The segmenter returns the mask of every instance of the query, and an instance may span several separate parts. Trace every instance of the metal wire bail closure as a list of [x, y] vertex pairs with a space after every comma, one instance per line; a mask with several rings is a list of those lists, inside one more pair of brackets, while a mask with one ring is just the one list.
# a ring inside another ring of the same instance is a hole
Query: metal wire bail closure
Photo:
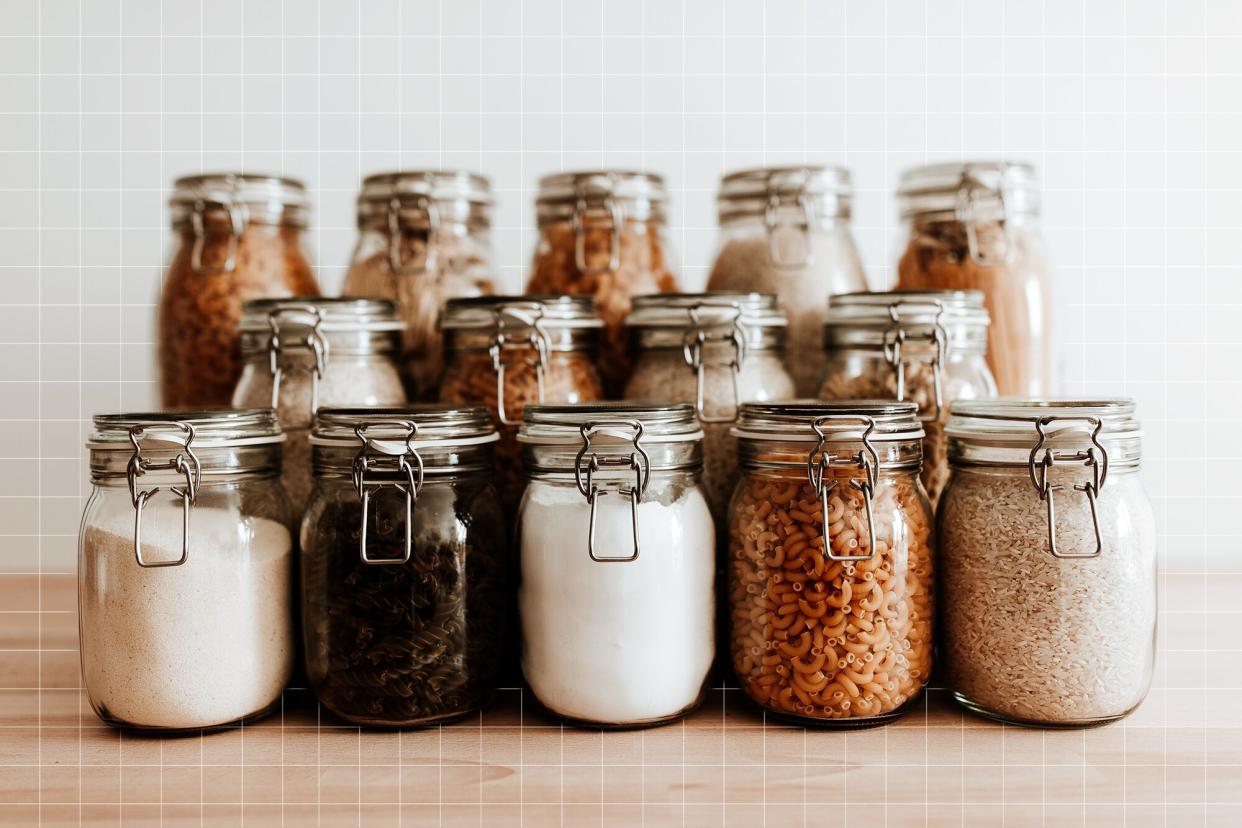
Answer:
[[401, 198], [395, 197], [390, 200], [387, 214], [388, 234], [388, 254], [390, 267], [396, 273], [402, 275], [416, 275], [435, 270], [437, 262], [437, 235], [440, 225], [440, 217], [439, 208], [435, 201], [428, 196], [419, 194], [414, 200], [414, 205], [425, 214], [428, 227], [428, 233], [425, 251], [421, 261], [410, 265], [402, 261], [401, 241], [404, 237], [401, 226], [400, 213], [403, 206]]
[[[548, 335], [543, 326], [543, 309], [538, 303], [520, 303], [500, 306], [492, 311], [495, 321], [495, 332], [491, 338], [488, 349], [497, 383], [497, 417], [502, 425], [521, 425], [520, 413], [517, 419], [512, 419], [506, 411], [505, 392], [506, 365], [502, 355], [507, 345], [525, 345], [534, 352], [534, 357], [525, 359], [527, 365], [535, 369], [536, 376], [537, 402], [543, 404], [545, 393], [544, 379], [550, 346]], [[524, 337], [511, 337], [505, 332], [506, 316], [519, 320], [523, 327], [529, 328], [529, 333]]]
[[[235, 270], [238, 247], [248, 216], [248, 210], [244, 204], [236, 204], [228, 200], [212, 200], [198, 199], [191, 210], [190, 218], [193, 237], [191, 252], [191, 268], [197, 274], [212, 274], [227, 273]], [[204, 267], [202, 257], [206, 239], [205, 214], [209, 207], [216, 207], [224, 210], [228, 213], [230, 228], [227, 244], [225, 261], [218, 267]]]
[[[1002, 189], [993, 189], [982, 185], [971, 176], [969, 170], [963, 170], [956, 201], [955, 214], [956, 220], [963, 225], [965, 230], [969, 255], [974, 263], [987, 267], [997, 266], [1008, 259], [1009, 253], [1008, 236], [1004, 233], [1005, 223], [1005, 197]], [[998, 252], [995, 256], [989, 255], [981, 244], [976, 223], [980, 213], [985, 213], [995, 211], [999, 218], [998, 223], [1000, 228]], [[980, 206], [991, 201], [987, 210], [980, 210]]]
[[624, 216], [620, 203], [611, 197], [606, 200], [606, 208], [610, 216], [610, 254], [608, 266], [604, 268], [588, 266], [586, 259], [586, 230], [584, 222], [585, 216], [589, 209], [586, 197], [580, 191], [571, 216], [571, 225], [574, 236], [574, 259], [576, 270], [585, 275], [594, 275], [619, 270], [621, 257], [621, 236], [624, 224]]
[[[417, 432], [417, 424], [410, 420], [382, 420], [358, 423], [353, 430], [362, 444], [353, 462], [352, 475], [354, 486], [361, 500], [359, 555], [362, 563], [370, 565], [405, 564], [412, 556], [413, 521], [414, 507], [424, 481], [424, 463], [412, 444]], [[394, 488], [404, 494], [406, 506], [404, 552], [401, 558], [371, 558], [367, 552], [367, 520], [371, 495], [382, 488]], [[405, 432], [396, 440], [368, 436], [368, 430], [374, 428], [401, 429]], [[368, 472], [404, 474], [405, 481], [367, 481]]]
[[[289, 424], [285, 427], [309, 426], [318, 407], [319, 384], [325, 371], [329, 353], [329, 344], [321, 329], [323, 321], [321, 309], [310, 305], [278, 307], [267, 314], [270, 333], [268, 344], [269, 368], [272, 379], [271, 407], [279, 412], [280, 390], [285, 369], [281, 362], [281, 355], [288, 349], [305, 349], [311, 351], [315, 361], [311, 371], [311, 394], [310, 409], [306, 423]], [[305, 321], [309, 331], [305, 337], [287, 343], [281, 338], [280, 325], [284, 317], [292, 317], [295, 321], [299, 314], [310, 319]]]
[[[191, 447], [195, 434], [194, 426], [187, 422], [178, 421], [169, 423], [156, 423], [135, 425], [129, 429], [129, 439], [135, 450], [127, 466], [127, 480], [135, 514], [133, 546], [136, 562], [142, 568], [156, 568], [182, 565], [187, 561], [190, 535], [190, 514], [201, 480], [201, 465]], [[170, 487], [170, 491], [182, 498], [182, 530], [183, 534], [181, 554], [177, 559], [165, 561], [148, 561], [143, 558], [141, 539], [142, 516], [146, 503], [159, 492], [160, 486], [140, 491], [136, 480], [147, 472], [162, 469], [174, 470], [184, 476], [184, 487]], [[181, 442], [185, 451], [169, 461], [157, 462], [142, 457], [141, 439], [146, 433], [164, 432], [174, 435], [174, 441]]]
[[[830, 560], [845, 562], [870, 560], [875, 555], [876, 541], [872, 499], [878, 478], [879, 456], [869, 438], [875, 427], [874, 419], [864, 415], [823, 415], [812, 421], [812, 427], [819, 438], [817, 445], [808, 455], [807, 462], [808, 479], [820, 502], [823, 526], [824, 551]], [[828, 496], [838, 481], [825, 479], [825, 472], [833, 466], [861, 468], [865, 473], [865, 481], [850, 479], [850, 485], [862, 493], [866, 515], [869, 544], [866, 555], [839, 555], [833, 552], [829, 514]], [[843, 461], [825, 450], [827, 438], [823, 430], [824, 423], [858, 423], [864, 427], [861, 441], [864, 447], [852, 458]]]
[[[644, 428], [639, 420], [612, 420], [583, 423], [580, 428], [583, 444], [575, 459], [575, 479], [580, 492], [585, 496], [590, 507], [588, 538], [588, 553], [594, 562], [634, 562], [640, 555], [638, 508], [650, 477], [650, 458], [641, 444]], [[633, 548], [630, 556], [601, 556], [596, 553], [595, 540], [598, 498], [609, 493], [598, 486], [593, 479], [594, 473], [608, 468], [620, 468], [634, 470], [635, 478], [633, 487], [619, 489], [619, 493], [628, 495], [630, 502]], [[632, 439], [634, 450], [626, 457], [601, 457], [593, 452], [587, 459], [592, 436], [603, 432]]]
[[[741, 404], [739, 382], [740, 370], [745, 357], [746, 329], [741, 320], [741, 309], [736, 301], [727, 306], [732, 309], [731, 329], [726, 333], [713, 333], [704, 326], [700, 319], [700, 311], [706, 305], [701, 302], [688, 308], [690, 323], [683, 336], [683, 356], [687, 365], [696, 372], [696, 390], [695, 411], [700, 421], [704, 423], [731, 423], [736, 421]], [[724, 367], [730, 369], [733, 394], [731, 412], [727, 415], [707, 415], [705, 403], [705, 384], [707, 369], [711, 367]], [[728, 361], [713, 363], [704, 363], [702, 357], [704, 345], [709, 342], [728, 342], [732, 344], [732, 358]], [[726, 306], [708, 304], [713, 308]]]
[[[906, 401], [905, 363], [902, 352], [906, 343], [913, 340], [930, 342], [933, 346], [932, 364], [934, 412], [920, 411], [919, 418], [922, 422], [935, 422], [940, 419], [943, 409], [942, 365], [950, 347], [947, 333], [942, 323], [944, 308], [940, 300], [916, 301], [899, 300], [889, 304], [888, 309], [890, 324], [884, 333], [882, 346], [885, 359], [893, 370], [896, 381], [895, 398], [899, 401]], [[902, 309], [924, 309], [935, 307], [936, 313], [931, 332], [924, 334], [912, 334], [901, 324], [900, 313]]]
[[[1031, 480], [1041, 500], [1046, 504], [1049, 550], [1056, 558], [1095, 558], [1101, 554], [1103, 545], [1096, 501], [1108, 475], [1108, 453], [1098, 438], [1102, 429], [1102, 420], [1094, 416], [1047, 416], [1034, 421], [1039, 440], [1030, 453], [1028, 468]], [[1063, 484], [1050, 484], [1048, 471], [1057, 463], [1081, 463], [1091, 471], [1091, 480], [1085, 483], [1072, 485], [1073, 490], [1081, 492], [1086, 496], [1091, 514], [1095, 544], [1094, 550], [1087, 552], [1064, 552], [1058, 549], [1056, 539], [1056, 520], [1054, 493], [1064, 488]], [[1046, 427], [1053, 422], [1080, 422], [1090, 427], [1090, 444], [1085, 450], [1058, 455], [1051, 448], [1043, 449], [1047, 438]]]
[[[795, 202], [801, 213], [801, 217], [796, 223], [788, 224], [779, 222], [779, 213], [782, 203], [780, 195], [774, 192], [770, 194], [764, 212], [763, 221], [768, 243], [769, 256], [774, 266], [781, 268], [796, 269], [808, 265], [814, 258], [810, 235], [810, 229], [813, 223], [812, 206], [804, 191], [796, 196]], [[801, 232], [803, 243], [803, 256], [799, 259], [783, 259], [778, 241], [778, 231], [782, 231], [795, 228]]]

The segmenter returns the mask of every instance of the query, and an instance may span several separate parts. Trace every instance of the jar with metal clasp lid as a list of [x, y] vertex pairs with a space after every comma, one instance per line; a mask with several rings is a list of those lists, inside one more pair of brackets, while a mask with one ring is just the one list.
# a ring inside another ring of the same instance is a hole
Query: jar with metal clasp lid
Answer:
[[744, 405], [736, 428], [742, 476], [731, 506], [729, 544], [730, 655], [743, 692], [767, 711], [805, 723], [853, 726], [886, 723], [905, 711], [926, 685], [932, 666], [933, 582], [932, 514], [918, 477], [923, 431], [912, 401], [792, 402]]
[[952, 475], [941, 500], [938, 518], [944, 663], [954, 696], [970, 710], [1009, 722], [1047, 726], [1086, 726], [1114, 720], [1130, 713], [1145, 697], [1152, 677], [1157, 617], [1157, 534], [1152, 508], [1139, 476], [1142, 434], [1132, 400], [1025, 400], [1003, 399], [954, 402], [947, 428]]
[[278, 702], [294, 665], [293, 590], [293, 547], [287, 502], [279, 481], [282, 435], [271, 409], [99, 415], [89, 444], [93, 488], [83, 516], [79, 541], [78, 596], [82, 677], [91, 706], [106, 723], [132, 728], [176, 731], [221, 727], [261, 715]]
[[244, 367], [232, 400], [235, 407], [274, 406], [286, 437], [282, 479], [295, 513], [299, 517], [311, 489], [312, 475], [308, 437], [315, 411], [321, 406], [396, 405], [406, 401], [395, 359], [403, 326], [388, 300], [297, 297], [288, 299], [255, 300], [246, 303], [240, 331]]
[[520, 438], [529, 480], [518, 517], [521, 578], [518, 597], [521, 618], [523, 675], [540, 703], [558, 716], [595, 725], [630, 727], [656, 724], [681, 716], [700, 702], [714, 653], [714, 527], [700, 483], [702, 435], [690, 404], [603, 402], [557, 406], [527, 406]]
[[302, 244], [308, 207], [303, 184], [292, 179], [245, 174], [211, 174], [177, 179], [170, 203], [172, 223], [178, 241], [165, 278], [159, 306], [158, 331], [161, 400], [165, 408], [228, 406], [242, 367], [236, 332], [247, 299], [316, 295], [320, 291]]
[[865, 274], [849, 227], [853, 192], [849, 171], [840, 167], [812, 165], [799, 167], [775, 167], [736, 171], [723, 177], [718, 198], [721, 238], [707, 284], [709, 290], [752, 291], [777, 294], [788, 316], [788, 334], [784, 359], [800, 396], [814, 395], [822, 372], [823, 357], [820, 347], [824, 309], [829, 295], [867, 289]]
[[331, 711], [355, 723], [387, 726], [422, 725], [454, 719], [483, 707], [493, 693], [502, 664], [507, 596], [507, 529], [491, 481], [496, 433], [484, 408], [425, 404], [405, 407], [321, 408], [312, 435], [316, 481], [301, 527], [302, 617], [308, 681], [317, 698]]
[[490, 238], [493, 201], [488, 178], [460, 170], [417, 170], [371, 175], [363, 181], [357, 207], [359, 237], [342, 290], [342, 296], [392, 299], [405, 326], [399, 360], [410, 400], [432, 400], [443, 369], [442, 338], [436, 323], [448, 299], [492, 294], [496, 277]]
[[986, 361], [988, 318], [980, 291], [897, 291], [837, 295], [830, 299], [824, 330], [824, 346], [828, 358], [818, 396], [827, 400], [892, 398], [917, 402], [925, 433], [921, 478], [934, 507], [949, 475], [943, 426], [949, 415], [950, 401], [994, 397], [997, 389]]

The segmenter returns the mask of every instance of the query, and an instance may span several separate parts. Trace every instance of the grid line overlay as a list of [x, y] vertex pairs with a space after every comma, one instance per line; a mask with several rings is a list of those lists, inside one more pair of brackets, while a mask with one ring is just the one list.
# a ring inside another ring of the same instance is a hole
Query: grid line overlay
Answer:
[[[1242, 501], [1238, 440], [1242, 244], [1242, 9], [1229, 0], [1072, 4], [1063, 0], [716, 3], [699, 0], [574, 3], [563, 0], [374, 2], [14, 0], [0, 36], [0, 284], [0, 597], [0, 825], [365, 825], [780, 825], [842, 820], [888, 825], [1242, 825], [1242, 645], [1238, 644], [1242, 533], [1232, 516]], [[899, 170], [928, 160], [1001, 157], [1035, 161], [1042, 177], [1044, 228], [1055, 265], [1059, 391], [1072, 396], [1133, 395], [1146, 430], [1144, 474], [1161, 526], [1160, 629], [1153, 692], [1132, 718], [1098, 731], [1027, 731], [966, 717], [936, 688], [907, 717], [884, 729], [844, 733], [784, 727], [747, 707], [734, 689], [711, 688], [703, 707], [680, 725], [630, 733], [583, 732], [543, 718], [517, 688], [502, 689], [494, 706], [453, 726], [385, 734], [341, 726], [300, 687], [286, 691], [278, 715], [233, 731], [174, 740], [151, 740], [104, 728], [85, 701], [77, 666], [76, 524], [90, 487], [83, 444], [92, 413], [155, 406], [154, 307], [169, 242], [166, 201], [176, 175], [239, 168], [302, 177], [312, 197], [311, 245], [326, 292], [339, 288], [355, 237], [354, 196], [362, 175], [396, 167], [465, 167], [490, 176], [498, 200], [493, 233], [501, 289], [520, 291], [534, 241], [532, 202], [537, 176], [564, 168], [644, 167], [666, 175], [684, 288], [703, 285], [716, 243], [714, 193], [721, 172], [746, 166], [814, 161], [850, 166], [856, 186], [853, 227], [872, 286], [890, 286], [902, 231], [891, 195]]]

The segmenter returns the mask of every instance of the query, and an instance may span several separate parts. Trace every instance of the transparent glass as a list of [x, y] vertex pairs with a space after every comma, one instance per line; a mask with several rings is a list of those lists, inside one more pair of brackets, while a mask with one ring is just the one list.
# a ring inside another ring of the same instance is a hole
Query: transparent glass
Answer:
[[[220, 727], [261, 716], [277, 704], [293, 669], [296, 654], [293, 621], [293, 546], [287, 501], [274, 473], [246, 475], [204, 475], [191, 511], [187, 560], [179, 566], [141, 567], [134, 551], [134, 507], [125, 477], [96, 480], [83, 516], [79, 545], [79, 630], [83, 680], [91, 706], [105, 723], [132, 728], [177, 731]], [[152, 472], [143, 476], [143, 488], [162, 487], [143, 509], [141, 536], [144, 562], [174, 562], [182, 552], [183, 525], [182, 501], [168, 490], [182, 482], [174, 475]]]
[[[813, 397], [821, 377], [824, 360], [822, 349], [824, 315], [830, 295], [867, 290], [865, 273], [847, 221], [843, 219], [822, 219], [806, 230], [778, 231], [778, 235], [770, 237], [762, 214], [729, 219], [721, 226], [721, 240], [706, 286], [706, 290], [741, 290], [777, 294], [788, 317], [788, 325], [784, 361], [800, 397]], [[781, 264], [772, 260], [775, 247]]]
[[[832, 555], [866, 558], [854, 561], [834, 561], [826, 554], [821, 503], [809, 482], [805, 466], [755, 468], [747, 465], [732, 501], [729, 534], [729, 573], [730, 653], [736, 677], [747, 696], [769, 712], [805, 723], [845, 726], [881, 725], [903, 713], [924, 688], [933, 666], [933, 516], [915, 470], [880, 470], [871, 504], [875, 535], [873, 551], [862, 492], [850, 484], [862, 479], [860, 470], [831, 466], [824, 474], [836, 481], [828, 500]], [[861, 447], [842, 444], [828, 450], [845, 455]]]
[[[1134, 469], [1111, 468], [1097, 500], [1102, 549], [1098, 557], [1055, 557], [1048, 548], [1048, 512], [1024, 465], [1007, 467], [955, 466], [939, 509], [939, 585], [942, 592], [942, 655], [954, 696], [972, 711], [1013, 723], [1046, 726], [1086, 726], [1125, 717], [1144, 699], [1150, 683], [1154, 660], [1157, 607], [1156, 530], [1151, 504]], [[1057, 547], [1062, 554], [1081, 555], [1096, 548], [1091, 513], [1086, 497], [1071, 487], [1087, 482], [1087, 469], [1066, 465], [1053, 467], [1049, 478], [1054, 488]]]
[[[610, 727], [648, 726], [678, 718], [700, 704], [714, 653], [714, 532], [710, 512], [695, 472], [654, 472], [636, 512], [639, 552], [636, 560], [593, 561], [588, 546], [591, 508], [571, 475], [535, 477], [523, 496], [518, 526], [521, 578], [518, 595], [522, 634], [522, 667], [526, 681], [541, 704], [556, 715], [572, 721]], [[599, 497], [594, 539], [597, 556], [621, 558], [632, 554], [634, 541], [630, 499], [614, 489], [634, 480], [629, 473], [612, 481], [610, 493]]]

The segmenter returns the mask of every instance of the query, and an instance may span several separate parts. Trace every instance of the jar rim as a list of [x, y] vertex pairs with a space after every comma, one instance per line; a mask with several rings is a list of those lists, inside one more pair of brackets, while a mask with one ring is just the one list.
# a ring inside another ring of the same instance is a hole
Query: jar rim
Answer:
[[[314, 327], [324, 332], [365, 332], [402, 331], [405, 324], [398, 318], [395, 303], [387, 299], [336, 297], [289, 297], [254, 299], [244, 303], [239, 329], [242, 333], [277, 331], [283, 323], [300, 328]], [[283, 319], [282, 314], [288, 314], [288, 319]]]
[[967, 160], [928, 164], [906, 169], [900, 176], [897, 193], [901, 214], [904, 218], [940, 214], [963, 221], [978, 220], [1002, 220], [1010, 215], [1035, 214], [1039, 211], [1038, 181], [1035, 167], [1028, 162], [1000, 160]]
[[695, 442], [704, 437], [691, 403], [635, 400], [617, 401], [608, 400], [579, 403], [555, 404], [531, 404], [524, 407], [523, 420], [517, 438], [519, 442], [537, 445], [552, 445], [581, 442], [583, 428], [591, 424], [630, 422], [640, 426], [643, 439], [647, 442]]
[[536, 205], [571, 204], [582, 198], [589, 202], [612, 199], [627, 199], [662, 203], [668, 199], [664, 177], [658, 174], [633, 169], [600, 169], [558, 172], [539, 178]]
[[823, 164], [810, 164], [797, 166], [778, 166], [747, 168], [733, 171], [722, 176], [718, 198], [722, 201], [740, 198], [744, 199], [772, 195], [796, 196], [802, 194], [813, 195], [831, 193], [839, 195], [851, 195], [853, 190], [851, 173], [847, 167]]
[[317, 411], [309, 439], [310, 445], [340, 447], [348, 446], [361, 447], [363, 443], [362, 431], [379, 441], [396, 441], [418, 447], [462, 446], [495, 442], [498, 437], [487, 409], [481, 406], [459, 406], [435, 403], [419, 403], [397, 406], [363, 406], [323, 407]]
[[1093, 427], [1098, 422], [1100, 440], [1120, 441], [1140, 438], [1143, 434], [1139, 420], [1135, 417], [1136, 405], [1132, 398], [1104, 398], [1100, 399], [1060, 398], [1028, 399], [1013, 397], [1000, 397], [988, 399], [960, 400], [950, 404], [950, 416], [945, 430], [948, 437], [966, 441], [1000, 442], [1035, 447], [1040, 441], [1042, 432], [1050, 439], [1064, 431], [1081, 430], [1084, 423]]
[[490, 180], [482, 175], [468, 170], [452, 169], [417, 169], [413, 170], [384, 172], [368, 175], [362, 181], [358, 199], [360, 205], [380, 202], [386, 205], [394, 198], [401, 200], [423, 197], [446, 202], [462, 200], [483, 205], [493, 204]]
[[738, 291], [707, 291], [699, 293], [667, 293], [643, 295], [634, 297], [631, 310], [623, 323], [629, 328], [673, 328], [677, 329], [738, 324], [744, 327], [786, 327], [789, 322], [776, 294]]
[[888, 400], [863, 400], [829, 401], [810, 399], [800, 399], [775, 402], [745, 403], [740, 406], [737, 425], [729, 432], [740, 441], [757, 441], [855, 443], [865, 438], [871, 442], [899, 442], [920, 440], [926, 435], [918, 416], [918, 406], [915, 402]]
[[507, 332], [516, 333], [535, 327], [550, 328], [602, 328], [604, 324], [597, 314], [594, 297], [578, 295], [524, 294], [520, 295], [491, 295], [448, 299], [438, 326], [443, 330], [494, 330], [502, 324]]
[[829, 298], [824, 327], [868, 327], [877, 325], [887, 328], [895, 324], [902, 326], [929, 326], [938, 323], [949, 325], [966, 325], [986, 327], [990, 325], [990, 317], [984, 303], [984, 293], [978, 290], [896, 290], [892, 291], [865, 291], [836, 294]]
[[134, 451], [134, 441], [140, 437], [172, 447], [218, 448], [280, 443], [286, 439], [273, 408], [253, 408], [249, 409], [217, 409], [101, 414], [93, 416], [94, 429], [85, 447], [95, 451]]
[[302, 181], [292, 178], [269, 174], [226, 172], [215, 172], [178, 177], [174, 182], [170, 205], [175, 206], [192, 206], [200, 201], [212, 204], [243, 204], [255, 207], [269, 206], [306, 208], [307, 204], [306, 189]]

